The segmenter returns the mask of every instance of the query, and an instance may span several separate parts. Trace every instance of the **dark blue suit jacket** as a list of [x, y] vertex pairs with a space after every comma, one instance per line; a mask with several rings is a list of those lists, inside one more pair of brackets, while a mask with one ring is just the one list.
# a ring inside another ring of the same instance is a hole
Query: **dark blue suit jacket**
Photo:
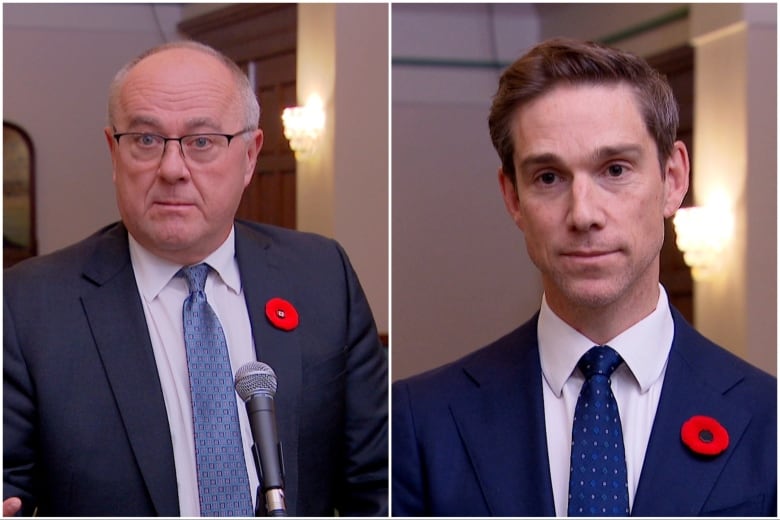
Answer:
[[[392, 392], [392, 512], [393, 516], [555, 516], [549, 469], [542, 390], [542, 379], [537, 340], [537, 317], [490, 345], [444, 367], [395, 383]], [[632, 510], [632, 516], [776, 516], [777, 472], [777, 431], [776, 380], [702, 337], [673, 309], [675, 333], [658, 408]], [[729, 432], [730, 445], [723, 454], [710, 458], [694, 455], [681, 441], [681, 426], [693, 415], [712, 416]]]
[[[4, 391], [3, 395], [4, 497], [21, 496], [27, 514], [36, 506], [43, 516], [179, 516], [179, 509], [171, 434], [146, 323], [130, 260], [126, 228], [119, 223], [106, 228], [82, 242], [61, 251], [20, 264], [4, 273]], [[287, 505], [290, 515], [326, 516], [338, 509], [342, 515], [387, 515], [387, 363], [367, 301], [343, 250], [333, 240], [267, 226], [236, 222], [236, 253], [258, 358], [276, 370], [279, 384], [275, 400], [279, 436], [285, 456]], [[265, 303], [274, 296], [289, 300], [299, 312], [300, 326], [289, 333], [273, 327], [265, 316]]]

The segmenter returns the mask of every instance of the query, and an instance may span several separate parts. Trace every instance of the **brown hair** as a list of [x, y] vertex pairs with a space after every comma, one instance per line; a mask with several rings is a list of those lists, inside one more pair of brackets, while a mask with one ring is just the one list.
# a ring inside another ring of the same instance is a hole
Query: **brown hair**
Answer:
[[667, 80], [643, 59], [630, 53], [591, 42], [583, 42], [560, 38], [545, 41], [534, 47], [507, 68], [501, 76], [497, 92], [493, 100], [488, 120], [492, 142], [500, 158], [504, 174], [515, 183], [514, 145], [511, 127], [514, 115], [521, 106], [546, 93], [559, 84], [602, 84], [625, 83], [634, 88], [641, 113], [648, 131], [656, 143], [662, 174], [665, 161], [671, 154], [676, 137], [679, 119], [677, 104]]

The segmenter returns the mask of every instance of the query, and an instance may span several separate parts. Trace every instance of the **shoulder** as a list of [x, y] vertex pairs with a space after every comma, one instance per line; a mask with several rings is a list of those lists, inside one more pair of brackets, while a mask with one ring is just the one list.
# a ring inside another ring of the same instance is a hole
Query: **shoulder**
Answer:
[[314, 233], [294, 230], [273, 225], [256, 222], [237, 220], [236, 225], [237, 238], [238, 242], [249, 240], [253, 241], [265, 247], [275, 247], [297, 249], [306, 249], [331, 248], [338, 247], [338, 243], [333, 239]]
[[[51, 253], [28, 259], [4, 271], [4, 290], [6, 294], [19, 288], [28, 291], [38, 286], [53, 288], [64, 288], [70, 283], [76, 283], [83, 279], [86, 269], [96, 262], [103, 262], [112, 269], [119, 267], [125, 262], [129, 262], [127, 239], [127, 231], [121, 223], [116, 222], [101, 229], [83, 240]], [[109, 256], [103, 258], [100, 254], [101, 250]]]
[[727, 398], [741, 403], [744, 408], [765, 408], [773, 410], [772, 414], [776, 416], [776, 393], [777, 381], [775, 377], [749, 363], [732, 352], [708, 339], [686, 322], [679, 313], [673, 311], [675, 323], [675, 337], [670, 355], [698, 378], [700, 383], [713, 389]]
[[272, 262], [286, 269], [303, 268], [310, 269], [313, 264], [325, 268], [330, 267], [330, 263], [341, 264], [349, 264], [347, 255], [341, 245], [335, 240], [318, 234], [288, 229], [267, 224], [236, 220], [236, 253], [239, 258], [251, 256], [257, 254], [263, 254]]

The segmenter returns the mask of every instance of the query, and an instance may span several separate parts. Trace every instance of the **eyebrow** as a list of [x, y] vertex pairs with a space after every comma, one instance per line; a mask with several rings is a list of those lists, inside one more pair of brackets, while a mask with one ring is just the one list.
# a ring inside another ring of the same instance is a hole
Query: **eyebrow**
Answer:
[[610, 158], [621, 156], [634, 159], [638, 158], [642, 155], [643, 151], [642, 147], [638, 144], [628, 143], [602, 147], [597, 149], [592, 155], [592, 159], [596, 162], [600, 162]]
[[[590, 157], [592, 161], [598, 163], [614, 157], [627, 157], [631, 159], [637, 159], [642, 155], [643, 150], [640, 144], [627, 143], [600, 147], [593, 152]], [[522, 172], [537, 166], [563, 164], [564, 160], [557, 154], [550, 152], [528, 155], [519, 164], [519, 170]]]
[[528, 156], [521, 161], [519, 165], [519, 170], [522, 172], [526, 171], [536, 166], [555, 164], [563, 162], [559, 156], [553, 153], [546, 153], [536, 154]]

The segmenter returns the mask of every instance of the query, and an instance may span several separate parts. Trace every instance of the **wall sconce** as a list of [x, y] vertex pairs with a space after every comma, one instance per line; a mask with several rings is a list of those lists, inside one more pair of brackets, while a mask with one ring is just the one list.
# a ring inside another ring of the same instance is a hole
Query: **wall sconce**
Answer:
[[313, 154], [324, 129], [325, 119], [325, 114], [322, 101], [318, 96], [312, 94], [307, 101], [307, 105], [285, 108], [282, 115], [285, 136], [289, 141], [297, 160], [305, 160]]
[[676, 233], [676, 244], [683, 253], [685, 262], [691, 269], [693, 278], [697, 280], [704, 280], [711, 276], [719, 267], [722, 261], [721, 254], [732, 235], [734, 224], [734, 218], [730, 209], [725, 205], [712, 206], [689, 207], [678, 209], [673, 220]]

